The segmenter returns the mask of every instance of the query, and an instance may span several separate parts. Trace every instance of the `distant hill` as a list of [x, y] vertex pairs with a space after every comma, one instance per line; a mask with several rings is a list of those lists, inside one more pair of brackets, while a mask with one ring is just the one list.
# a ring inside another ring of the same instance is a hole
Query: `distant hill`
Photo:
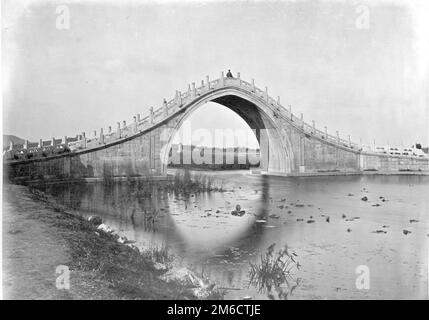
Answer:
[[3, 149], [8, 149], [9, 147], [10, 141], [12, 141], [14, 145], [23, 145], [25, 141], [26, 140], [13, 135], [8, 135], [4, 134], [3, 137]]

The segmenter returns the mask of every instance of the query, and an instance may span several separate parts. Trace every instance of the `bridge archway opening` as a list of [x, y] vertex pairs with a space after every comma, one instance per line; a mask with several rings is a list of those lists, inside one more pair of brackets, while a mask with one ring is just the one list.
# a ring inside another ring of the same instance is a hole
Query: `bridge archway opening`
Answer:
[[260, 163], [259, 150], [259, 144], [256, 131], [253, 131], [244, 118], [231, 109], [213, 101], [209, 101], [198, 107], [198, 109], [192, 111], [181, 124], [179, 128], [174, 132], [169, 153], [169, 160], [168, 167], [197, 168], [197, 167], [220, 170], [252, 168], [259, 168]]
[[[275, 121], [267, 109], [262, 107], [258, 101], [253, 101], [248, 97], [237, 92], [220, 92], [195, 102], [186, 107], [173, 128], [171, 128], [166, 148], [167, 152], [164, 155], [164, 170], [166, 173], [168, 164], [171, 164], [173, 159], [176, 152], [183, 152], [182, 150], [174, 149], [174, 145], [178, 142], [176, 135], [179, 133], [184, 134], [184, 127], [190, 125], [186, 121], [193, 118], [192, 114], [198, 115], [199, 110], [204, 117], [222, 117], [222, 114], [233, 115], [242, 119], [240, 128], [229, 128], [233, 131], [244, 127], [245, 138], [249, 143], [244, 147], [257, 149], [258, 159], [258, 164], [256, 168], [263, 172], [278, 173], [286, 174], [291, 172], [293, 163], [286, 134]], [[186, 137], [189, 143], [189, 131]], [[220, 112], [226, 108], [228, 112]], [[241, 121], [233, 121], [238, 124]], [[195, 135], [201, 135], [201, 131]], [[185, 145], [183, 140], [181, 146]], [[214, 139], [212, 135], [209, 139]], [[259, 148], [255, 148], [257, 143]], [[213, 162], [217, 161], [213, 158]], [[182, 157], [179, 161], [183, 161]]]

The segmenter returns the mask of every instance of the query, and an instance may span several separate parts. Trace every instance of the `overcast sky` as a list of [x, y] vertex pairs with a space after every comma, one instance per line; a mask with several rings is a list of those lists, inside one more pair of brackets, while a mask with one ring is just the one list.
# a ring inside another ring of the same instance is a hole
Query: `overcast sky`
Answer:
[[[34, 141], [53, 137], [72, 136], [83, 131], [91, 132], [123, 120], [131, 121], [133, 115], [140, 113], [145, 117], [150, 106], [159, 107], [164, 98], [171, 99], [176, 89], [184, 91], [190, 82], [200, 83], [208, 74], [213, 79], [229, 68], [235, 73], [239, 70], [244, 80], [256, 79], [256, 84], [262, 88], [267, 86], [273, 98], [280, 94], [283, 105], [290, 105], [298, 117], [301, 111], [308, 122], [315, 120], [318, 127], [328, 126], [328, 131], [334, 134], [337, 129], [344, 138], [350, 133], [353, 141], [369, 143], [376, 139], [377, 144], [428, 144], [429, 86], [428, 81], [429, 33], [427, 1], [372, 1], [366, 4], [369, 11], [369, 24], [362, 23], [361, 1], [225, 2], [169, 2], [117, 1], [97, 2], [91, 1], [69, 2], [70, 28], [63, 30], [56, 29], [56, 6], [67, 2], [2, 0], [2, 22], [3, 131]], [[213, 105], [198, 116], [198, 127], [236, 127], [244, 123], [236, 119], [230, 120]], [[223, 117], [221, 121], [211, 122], [216, 117]]]

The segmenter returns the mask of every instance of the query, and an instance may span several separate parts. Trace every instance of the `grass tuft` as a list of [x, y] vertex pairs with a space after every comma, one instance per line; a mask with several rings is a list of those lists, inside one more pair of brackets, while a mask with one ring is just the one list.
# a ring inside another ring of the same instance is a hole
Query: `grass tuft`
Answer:
[[297, 257], [296, 253], [289, 251], [287, 245], [282, 249], [275, 251], [275, 243], [267, 248], [265, 254], [261, 255], [260, 261], [254, 264], [250, 263], [249, 279], [250, 279], [249, 285], [252, 285], [258, 289], [258, 292], [266, 294], [271, 299], [275, 298], [274, 293], [277, 293], [278, 299], [287, 299], [289, 295], [291, 295], [299, 283], [299, 279], [295, 277], [295, 273], [299, 269], [300, 265], [296, 258]]

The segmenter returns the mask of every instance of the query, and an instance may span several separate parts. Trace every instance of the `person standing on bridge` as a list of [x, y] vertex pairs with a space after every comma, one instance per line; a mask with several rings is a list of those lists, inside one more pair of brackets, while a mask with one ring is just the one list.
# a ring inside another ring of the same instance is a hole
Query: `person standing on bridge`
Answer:
[[226, 75], [227, 78], [233, 78], [233, 76], [229, 68], [228, 71]]

